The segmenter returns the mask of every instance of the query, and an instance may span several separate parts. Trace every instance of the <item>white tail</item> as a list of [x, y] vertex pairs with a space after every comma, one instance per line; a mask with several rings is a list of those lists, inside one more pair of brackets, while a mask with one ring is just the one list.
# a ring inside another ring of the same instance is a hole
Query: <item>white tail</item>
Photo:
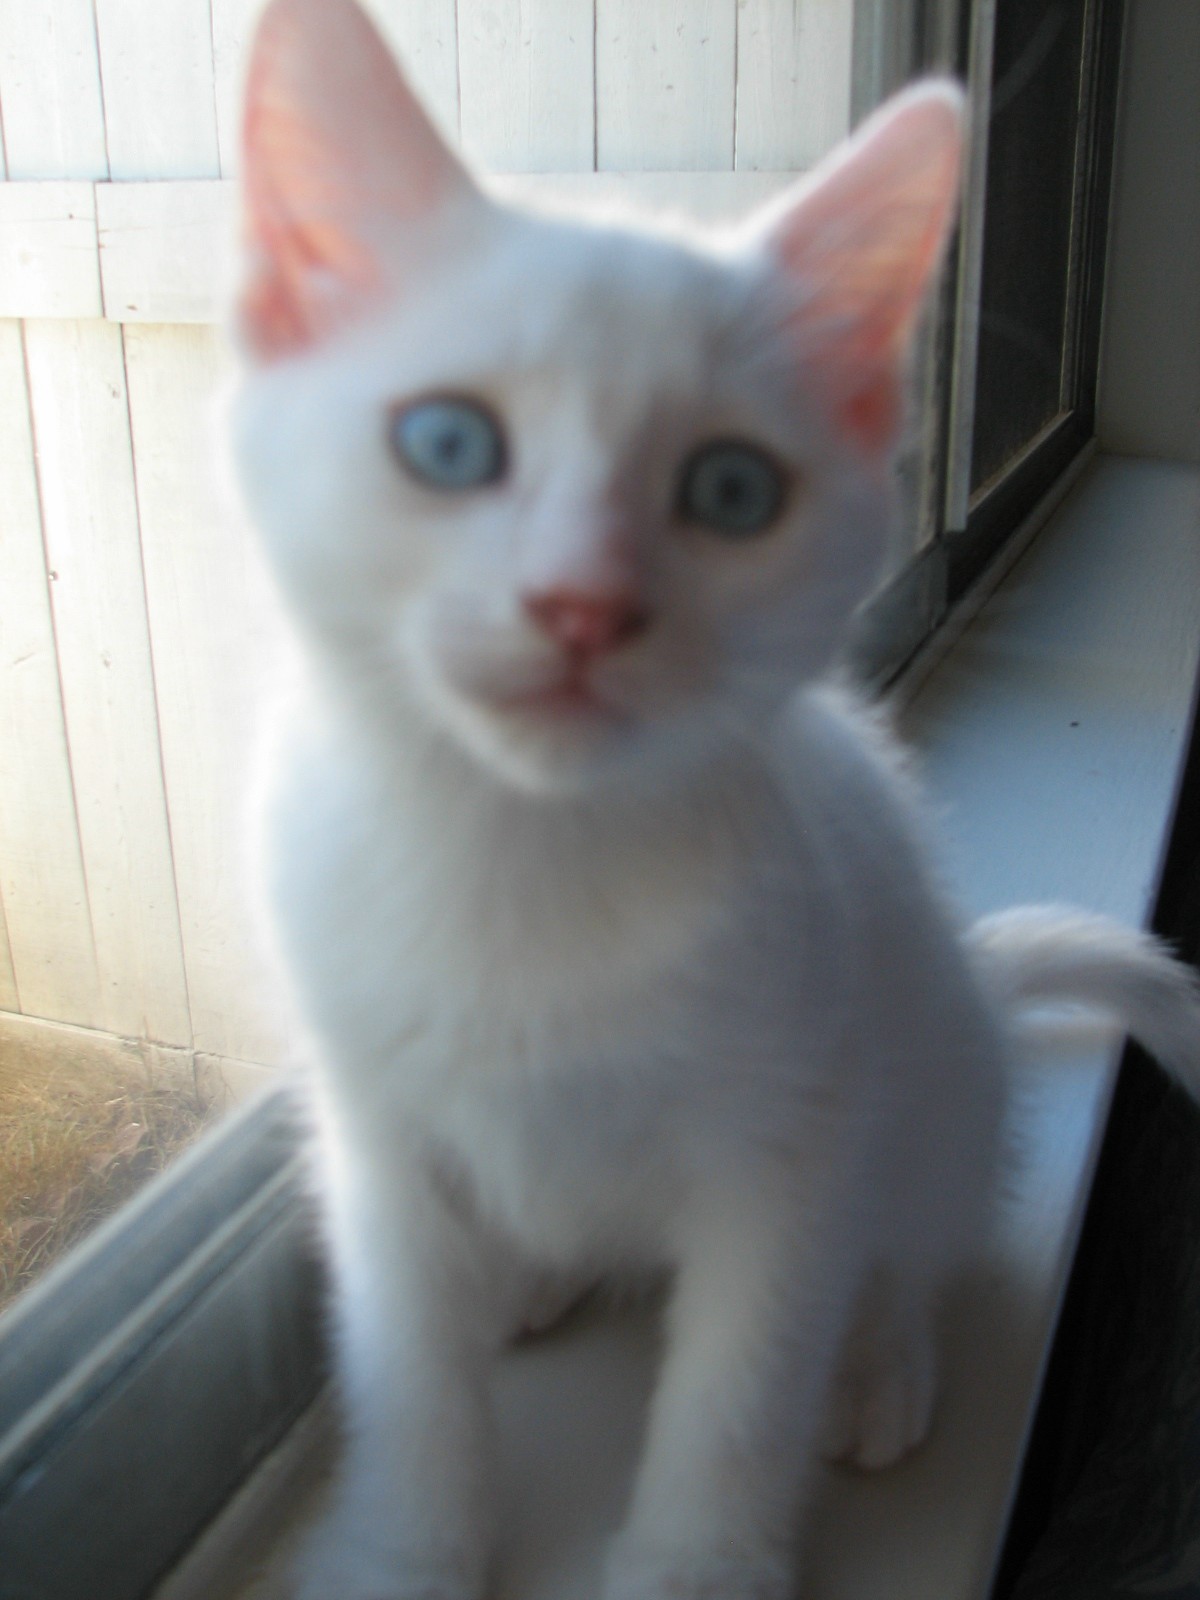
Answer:
[[1106, 917], [1057, 906], [1017, 907], [982, 918], [967, 933], [967, 946], [982, 980], [1010, 1015], [1032, 1008], [1065, 1005], [1125, 1028], [1200, 1100], [1200, 984], [1195, 973], [1173, 957], [1160, 941]]

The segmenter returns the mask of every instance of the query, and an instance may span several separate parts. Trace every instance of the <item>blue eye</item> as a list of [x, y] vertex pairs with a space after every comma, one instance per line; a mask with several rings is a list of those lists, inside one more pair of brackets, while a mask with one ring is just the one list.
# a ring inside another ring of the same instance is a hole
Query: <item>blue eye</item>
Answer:
[[420, 482], [434, 488], [449, 491], [470, 489], [497, 481], [505, 471], [505, 443], [498, 424], [486, 408], [471, 400], [449, 397], [424, 399], [406, 405], [392, 413], [389, 433], [390, 445], [403, 466]]
[[773, 522], [782, 508], [786, 489], [782, 472], [764, 452], [749, 444], [722, 442], [701, 447], [687, 462], [681, 482], [679, 504], [681, 514], [733, 539], [759, 534]]

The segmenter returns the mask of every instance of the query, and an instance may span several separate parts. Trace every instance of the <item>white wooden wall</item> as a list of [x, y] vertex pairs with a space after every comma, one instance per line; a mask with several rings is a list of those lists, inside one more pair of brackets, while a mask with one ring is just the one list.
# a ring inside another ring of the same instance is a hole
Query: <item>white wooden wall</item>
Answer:
[[[222, 1064], [278, 1062], [287, 1050], [280, 1010], [260, 969], [243, 897], [239, 841], [244, 781], [255, 736], [256, 698], [278, 636], [278, 619], [252, 544], [217, 504], [208, 414], [223, 362], [218, 330], [220, 260], [233, 198], [240, 55], [259, 0], [0, 0], [0, 123], [5, 182], [0, 188], [0, 1038], [46, 1022], [151, 1042]], [[619, 186], [655, 201], [720, 215], [747, 205], [805, 166], [847, 129], [852, 0], [369, 0], [369, 7], [448, 134], [490, 172], [568, 176], [514, 180], [585, 193]]]

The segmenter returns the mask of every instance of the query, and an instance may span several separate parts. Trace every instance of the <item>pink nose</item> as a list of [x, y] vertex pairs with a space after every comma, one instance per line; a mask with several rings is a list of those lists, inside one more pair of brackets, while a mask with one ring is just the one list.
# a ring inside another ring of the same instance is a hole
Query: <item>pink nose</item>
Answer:
[[524, 597], [524, 604], [528, 613], [541, 629], [572, 655], [590, 657], [610, 651], [641, 633], [649, 623], [649, 612], [629, 590], [597, 593], [560, 589]]

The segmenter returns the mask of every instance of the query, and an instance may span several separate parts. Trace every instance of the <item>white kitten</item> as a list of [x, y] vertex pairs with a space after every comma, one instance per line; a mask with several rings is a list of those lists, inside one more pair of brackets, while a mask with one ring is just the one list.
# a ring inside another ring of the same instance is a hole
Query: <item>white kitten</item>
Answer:
[[735, 238], [718, 242], [508, 211], [483, 195], [439, 140], [351, 0], [273, 0], [259, 29], [248, 82], [245, 163], [246, 279], [238, 310], [247, 366], [234, 412], [242, 486], [307, 645], [313, 688], [275, 785], [270, 873], [279, 937], [323, 1055], [314, 1097], [349, 1441], [335, 1500], [295, 1573], [304, 1600], [473, 1600], [485, 1591], [491, 1549], [487, 1370], [539, 1280], [669, 1272], [668, 1342], [634, 1497], [607, 1566], [607, 1600], [780, 1600], [795, 1588], [795, 1534], [822, 1435], [844, 1459], [881, 1467], [919, 1443], [930, 1423], [937, 1375], [930, 1316], [938, 1285], [972, 1250], [989, 1214], [1010, 1018], [1026, 996], [1074, 999], [1130, 1022], [1179, 1070], [1195, 1070], [1198, 1010], [1188, 979], [1148, 942], [1094, 919], [1017, 912], [964, 935], [932, 889], [913, 800], [883, 733], [849, 698], [820, 685], [854, 607], [872, 586], [893, 515], [892, 479], [910, 334], [943, 249], [959, 182], [960, 96], [945, 84], [917, 87], [877, 115], [813, 177]]

